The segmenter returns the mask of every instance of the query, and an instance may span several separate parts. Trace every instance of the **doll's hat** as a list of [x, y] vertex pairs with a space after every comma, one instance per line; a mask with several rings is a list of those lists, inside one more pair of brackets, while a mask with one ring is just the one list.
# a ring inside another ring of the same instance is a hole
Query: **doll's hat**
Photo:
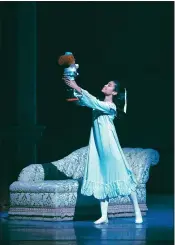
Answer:
[[65, 52], [65, 55], [72, 55], [72, 53], [70, 52]]

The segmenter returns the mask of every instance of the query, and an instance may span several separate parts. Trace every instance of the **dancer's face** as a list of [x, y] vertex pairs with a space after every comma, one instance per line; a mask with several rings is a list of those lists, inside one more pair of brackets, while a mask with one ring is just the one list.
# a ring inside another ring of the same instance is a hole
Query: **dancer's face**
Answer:
[[107, 96], [112, 95], [116, 95], [117, 93], [115, 90], [115, 86], [116, 86], [114, 82], [113, 81], [109, 81], [111, 82], [107, 82], [109, 83], [105, 85], [101, 91], [103, 93], [105, 94], [103, 95], [109, 95]]

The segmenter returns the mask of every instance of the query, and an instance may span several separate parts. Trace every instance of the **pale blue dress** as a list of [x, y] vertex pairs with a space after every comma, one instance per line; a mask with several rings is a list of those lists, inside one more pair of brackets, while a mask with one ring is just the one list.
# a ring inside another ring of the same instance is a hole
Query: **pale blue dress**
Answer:
[[120, 145], [113, 121], [117, 113], [115, 104], [110, 102], [101, 101], [94, 97], [87, 91], [83, 89], [81, 93], [74, 91], [74, 95], [79, 98], [78, 104], [82, 106], [86, 106], [93, 109], [92, 112], [92, 125], [89, 142], [87, 163], [86, 163], [84, 176], [81, 191], [83, 195], [91, 196], [92, 195], [98, 199], [113, 198], [119, 195], [123, 196], [131, 194], [131, 190], [135, 191], [136, 187], [138, 184], [136, 179], [126, 159], [122, 149]]

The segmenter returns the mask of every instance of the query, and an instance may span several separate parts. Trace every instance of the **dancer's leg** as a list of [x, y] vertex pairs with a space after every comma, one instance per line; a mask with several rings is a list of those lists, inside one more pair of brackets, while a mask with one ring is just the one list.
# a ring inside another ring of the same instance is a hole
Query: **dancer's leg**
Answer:
[[135, 214], [136, 220], [135, 218], [135, 223], [142, 223], [143, 222], [141, 212], [138, 204], [137, 195], [135, 191], [132, 191], [130, 195], [131, 196], [129, 196], [132, 201], [134, 206]]
[[107, 215], [108, 209], [108, 205], [109, 201], [107, 197], [106, 199], [102, 200], [100, 200], [101, 214], [102, 215], [101, 218], [94, 222], [94, 224], [97, 224], [108, 223], [108, 219]]

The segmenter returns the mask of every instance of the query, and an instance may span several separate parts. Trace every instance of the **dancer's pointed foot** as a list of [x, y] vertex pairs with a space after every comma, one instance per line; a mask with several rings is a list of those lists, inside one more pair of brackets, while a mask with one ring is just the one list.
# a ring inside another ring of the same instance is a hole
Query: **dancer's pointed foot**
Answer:
[[136, 218], [135, 219], [135, 223], [138, 224], [143, 223], [142, 214], [141, 216], [141, 211], [140, 210], [135, 213]]
[[101, 218], [94, 222], [94, 224], [107, 224], [108, 222], [108, 218], [107, 217], [105, 218], [106, 217], [101, 217]]

